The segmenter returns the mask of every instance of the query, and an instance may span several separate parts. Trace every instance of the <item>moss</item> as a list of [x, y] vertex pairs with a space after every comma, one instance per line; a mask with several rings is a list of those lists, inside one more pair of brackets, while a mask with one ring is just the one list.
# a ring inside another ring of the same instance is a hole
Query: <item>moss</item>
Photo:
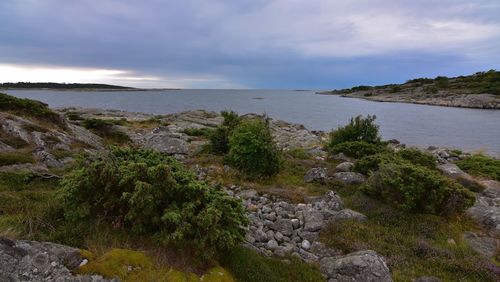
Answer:
[[76, 272], [83, 274], [100, 274], [107, 278], [111, 278], [116, 277], [122, 280], [126, 280], [131, 273], [143, 270], [151, 270], [153, 267], [153, 263], [151, 259], [147, 257], [143, 252], [121, 249], [113, 249], [100, 257], [79, 268]]
[[0, 166], [4, 166], [16, 164], [29, 163], [33, 163], [34, 161], [32, 156], [31, 153], [21, 152], [0, 152]]

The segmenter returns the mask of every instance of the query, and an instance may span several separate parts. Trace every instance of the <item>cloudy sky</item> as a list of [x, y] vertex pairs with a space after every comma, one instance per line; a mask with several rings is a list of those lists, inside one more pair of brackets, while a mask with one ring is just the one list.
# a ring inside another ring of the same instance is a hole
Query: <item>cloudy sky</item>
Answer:
[[323, 89], [402, 82], [415, 77], [453, 76], [500, 68], [500, 0], [351, 0], [347, 1], [321, 0], [99, 0], [0, 0], [0, 81], [100, 82], [143, 87], [223, 88], [248, 88]]

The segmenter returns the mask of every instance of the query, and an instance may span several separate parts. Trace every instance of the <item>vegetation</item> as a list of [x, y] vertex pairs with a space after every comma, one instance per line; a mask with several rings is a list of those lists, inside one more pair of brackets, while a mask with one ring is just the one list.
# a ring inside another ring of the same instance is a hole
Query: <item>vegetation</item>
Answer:
[[258, 118], [241, 121], [234, 129], [229, 138], [229, 152], [226, 158], [227, 163], [236, 168], [248, 176], [254, 178], [270, 177], [278, 173], [282, 165], [281, 151], [277, 148], [270, 131], [268, 121], [263, 119]]
[[214, 130], [210, 128], [188, 128], [184, 130], [184, 133], [190, 136], [197, 136], [208, 137], [212, 134]]
[[488, 156], [477, 154], [479, 155], [473, 155], [462, 160], [456, 162], [457, 166], [458, 166], [463, 170], [473, 175], [492, 179], [500, 181], [500, 160]]
[[216, 130], [212, 132], [209, 137], [209, 141], [210, 151], [215, 154], [219, 155], [223, 155], [229, 153], [229, 137], [234, 129], [241, 121], [241, 119], [237, 113], [233, 111], [222, 111], [221, 113], [224, 119], [222, 123]]
[[245, 231], [240, 227], [247, 223], [244, 210], [239, 201], [226, 195], [221, 189], [210, 188], [205, 184], [195, 180], [195, 176], [174, 159], [152, 151], [114, 148], [110, 154], [90, 163], [82, 163], [73, 171], [63, 178], [60, 196], [64, 206], [66, 220], [76, 222], [97, 220], [129, 229], [136, 234], [152, 236], [163, 244], [176, 243], [188, 243], [209, 254], [218, 249], [227, 249], [239, 243], [243, 238]]
[[241, 247], [236, 247], [228, 252], [224, 253], [220, 260], [222, 265], [231, 272], [237, 281], [246, 282], [252, 282], [256, 281], [263, 282], [279, 282], [294, 281], [298, 282], [307, 281], [313, 282], [320, 281], [325, 281], [318, 269], [294, 258], [292, 258], [290, 263], [288, 264], [276, 259], [263, 257], [251, 250]]
[[53, 89], [64, 89], [68, 90], [79, 89], [97, 89], [114, 90], [118, 90], [133, 89], [135, 88], [119, 86], [103, 84], [91, 84], [69, 83], [43, 83], [21, 82], [15, 83], [1, 83], [0, 88], [9, 89], [38, 89], [42, 88]]
[[52, 123], [64, 128], [65, 126], [64, 119], [58, 114], [53, 111], [45, 104], [41, 102], [29, 99], [24, 99], [11, 96], [6, 94], [0, 93], [0, 111], [8, 112], [13, 114], [30, 118], [44, 121]]
[[85, 119], [82, 124], [86, 128], [92, 131], [96, 134], [106, 139], [109, 143], [114, 144], [125, 144], [130, 142], [129, 136], [125, 133], [119, 130], [114, 127], [116, 125], [120, 125], [124, 123], [124, 121], [118, 120], [109, 120], [97, 119]]
[[343, 153], [350, 157], [356, 158], [361, 158], [367, 156], [373, 155], [387, 150], [384, 144], [378, 143], [370, 143], [363, 141], [353, 141], [351, 142], [345, 142], [334, 145], [328, 148], [331, 154]]
[[462, 212], [473, 204], [475, 198], [472, 192], [466, 189], [461, 185], [446, 178], [437, 172], [421, 166], [415, 165], [408, 163], [402, 162], [400, 163], [385, 163], [379, 164], [379, 169], [371, 175], [367, 182], [362, 188], [364, 192], [396, 207], [404, 211], [437, 214], [453, 215]]
[[329, 143], [327, 144], [327, 148], [331, 148], [334, 146], [344, 142], [363, 141], [369, 143], [380, 143], [379, 126], [374, 123], [376, 116], [371, 116], [369, 115], [365, 118], [360, 115], [354, 118], [351, 118], [350, 123], [333, 131], [329, 135]]
[[27, 163], [32, 163], [34, 162], [33, 158], [31, 154], [26, 152], [0, 152], [0, 166], [4, 166], [9, 165]]

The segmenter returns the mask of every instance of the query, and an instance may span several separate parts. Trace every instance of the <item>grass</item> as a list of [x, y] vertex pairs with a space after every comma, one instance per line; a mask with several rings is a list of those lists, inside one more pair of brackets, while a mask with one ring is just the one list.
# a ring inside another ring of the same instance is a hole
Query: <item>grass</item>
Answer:
[[207, 139], [214, 130], [215, 129], [210, 128], [186, 128], [183, 132], [189, 136], [206, 137]]
[[17, 98], [6, 94], [0, 93], [0, 111], [3, 111], [37, 120], [42, 120], [48, 122], [53, 123], [61, 127], [61, 128], [65, 128], [65, 124], [63, 120], [60, 115], [53, 111], [45, 104], [41, 102], [33, 100]]
[[457, 166], [458, 166], [463, 170], [470, 174], [477, 176], [495, 180], [500, 181], [500, 160], [488, 156], [477, 154], [479, 155], [473, 155], [462, 160], [456, 162]]
[[[387, 258], [393, 277], [395, 281], [409, 281], [420, 276], [434, 276], [446, 281], [494, 281], [499, 269], [498, 263], [487, 260], [467, 246], [462, 237], [463, 232], [478, 230], [477, 226], [470, 220], [463, 217], [447, 218], [425, 214], [413, 214], [401, 212], [376, 200], [367, 197], [357, 191], [356, 187], [347, 187], [338, 190], [347, 207], [361, 212], [368, 216], [367, 222], [348, 221], [332, 224], [321, 233], [321, 240], [331, 247], [347, 252], [368, 249], [374, 250]], [[448, 239], [453, 239], [455, 244], [448, 243]]]
[[19, 149], [27, 147], [29, 144], [29, 143], [18, 137], [13, 136], [4, 132], [2, 128], [0, 128], [0, 141], [10, 146], [15, 149]]
[[309, 282], [325, 281], [318, 269], [314, 266], [298, 260], [292, 257], [288, 263], [272, 258], [264, 257], [249, 249], [242, 247], [236, 247], [236, 248], [223, 254], [220, 260], [221, 264], [239, 281], [244, 282], [252, 282], [256, 281], [263, 282], [278, 282], [282, 281]]
[[32, 156], [31, 153], [27, 152], [15, 151], [17, 152], [0, 152], [0, 166], [4, 166], [16, 164], [29, 163], [33, 163], [34, 161]]

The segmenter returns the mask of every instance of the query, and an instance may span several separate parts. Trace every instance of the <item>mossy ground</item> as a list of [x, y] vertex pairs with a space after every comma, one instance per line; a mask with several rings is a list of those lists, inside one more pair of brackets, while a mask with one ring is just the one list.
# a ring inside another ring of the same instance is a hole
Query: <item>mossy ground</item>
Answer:
[[481, 178], [494, 179], [500, 182], [500, 159], [495, 159], [486, 155], [482, 155], [478, 154], [479, 155], [474, 155], [464, 159], [456, 162], [457, 165], [463, 170], [470, 174], [477, 176]]

